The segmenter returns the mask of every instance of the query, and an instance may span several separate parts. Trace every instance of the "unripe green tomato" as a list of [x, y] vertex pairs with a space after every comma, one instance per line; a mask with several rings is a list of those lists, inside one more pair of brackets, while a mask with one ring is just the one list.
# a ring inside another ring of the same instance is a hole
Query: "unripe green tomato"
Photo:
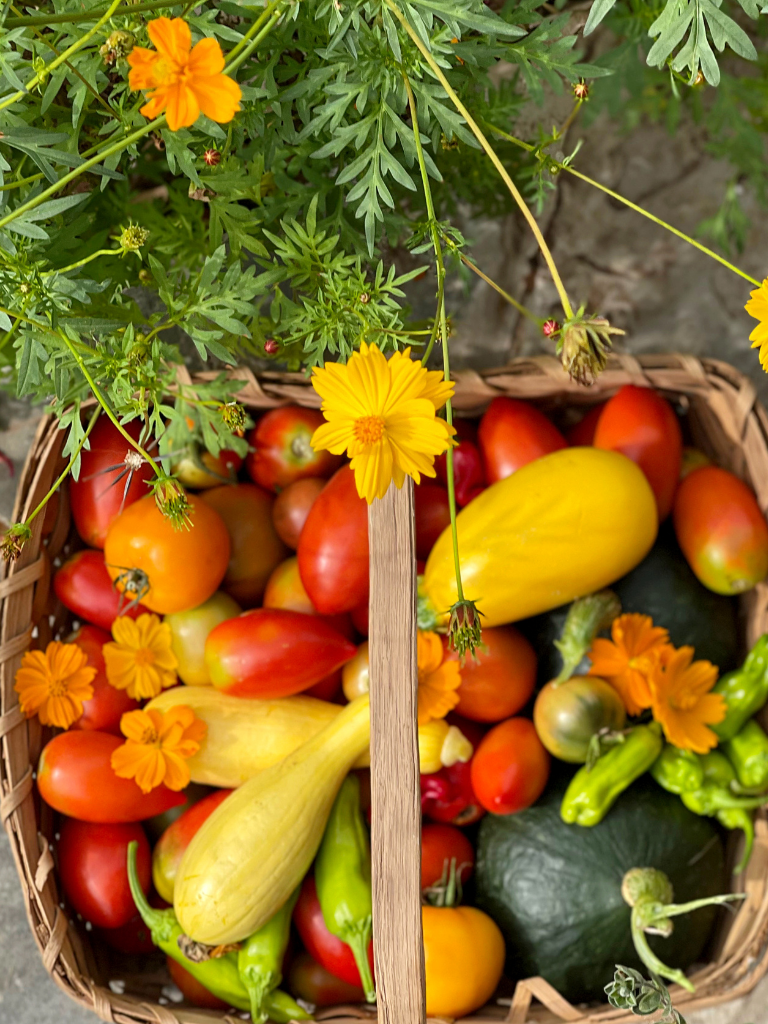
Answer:
[[210, 685], [211, 681], [205, 663], [204, 655], [206, 639], [211, 631], [222, 622], [240, 615], [241, 609], [235, 600], [223, 592], [217, 592], [205, 603], [191, 610], [166, 615], [164, 621], [170, 626], [172, 634], [172, 648], [178, 660], [178, 676], [186, 685]]
[[571, 763], [586, 763], [591, 737], [603, 729], [618, 730], [623, 729], [626, 719], [626, 709], [617, 691], [601, 678], [588, 676], [576, 676], [565, 682], [550, 681], [540, 692], [535, 702], [533, 716], [535, 728], [543, 745], [556, 758]]

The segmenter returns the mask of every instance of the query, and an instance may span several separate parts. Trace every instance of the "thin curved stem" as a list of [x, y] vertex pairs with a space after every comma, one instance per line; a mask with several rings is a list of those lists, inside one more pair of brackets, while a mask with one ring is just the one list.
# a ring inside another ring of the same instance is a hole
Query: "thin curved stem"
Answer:
[[[100, 12], [92, 10], [91, 11], [15, 17], [6, 19], [4, 27], [9, 28], [31, 26], [46, 26], [54, 24], [75, 23], [90, 20]], [[126, 13], [140, 13], [175, 6], [172, 0], [150, 0], [150, 2], [144, 2], [136, 4], [126, 4]]]
[[[578, 171], [568, 164], [547, 156], [547, 162], [561, 171], [565, 171], [575, 177], [589, 184], [678, 237], [716, 261], [720, 263], [742, 278], [759, 287], [761, 282], [757, 280], [709, 248], [653, 214], [597, 181]], [[490, 128], [500, 137], [530, 152], [534, 152], [536, 147], [486, 122]]]
[[438, 281], [438, 290], [437, 305], [432, 330], [429, 332], [430, 336], [428, 344], [421, 361], [423, 366], [427, 365], [435, 343], [440, 327], [440, 311], [444, 302], [444, 291], [445, 275]]
[[532, 231], [549, 269], [567, 319], [573, 318], [573, 309], [549, 248], [539, 227], [528, 206], [503, 165], [497, 154], [452, 87], [429, 51], [393, 0], [385, 0], [387, 6], [397, 18], [428, 64], [430, 68], [494, 165], [516, 202]]
[[40, 276], [43, 277], [64, 273], [78, 268], [87, 264], [93, 260], [101, 256], [112, 256], [121, 255], [123, 250], [119, 249], [101, 249], [88, 256], [67, 266], [43, 272]]
[[631, 933], [636, 951], [640, 959], [652, 973], [678, 984], [689, 992], [693, 992], [695, 988], [681, 970], [670, 968], [659, 959], [651, 949], [640, 921], [639, 906], [632, 907], [631, 922]]
[[463, 254], [457, 250], [457, 254], [463, 264], [471, 270], [491, 287], [523, 316], [540, 326], [544, 321], [508, 293], [482, 271]]
[[[270, 19], [274, 11], [282, 4], [283, 0], [272, 0], [259, 17], [227, 55], [228, 60], [224, 70], [230, 72], [236, 69], [245, 60], [252, 50], [274, 25], [270, 24], [265, 33], [260, 33], [252, 42], [250, 46], [248, 44], [252, 37], [266, 21]], [[244, 47], [247, 47], [246, 52], [239, 57], [235, 58]]]

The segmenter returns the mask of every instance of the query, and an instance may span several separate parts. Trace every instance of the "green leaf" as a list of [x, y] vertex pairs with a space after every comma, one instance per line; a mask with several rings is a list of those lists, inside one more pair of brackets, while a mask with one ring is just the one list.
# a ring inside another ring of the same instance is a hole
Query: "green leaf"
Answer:
[[584, 37], [592, 33], [616, 4], [617, 0], [593, 0], [589, 15], [583, 29]]
[[[686, 68], [690, 69], [690, 84], [694, 82], [700, 70], [710, 85], [717, 86], [720, 81], [720, 69], [708, 36], [721, 53], [727, 44], [740, 56], [749, 60], [757, 60], [757, 53], [750, 39], [737, 23], [720, 9], [721, 0], [667, 0], [665, 7], [649, 29], [649, 36], [657, 37], [647, 56], [647, 63], [651, 66], [662, 67], [669, 60], [673, 70], [680, 72]], [[685, 43], [675, 57], [671, 60], [673, 52], [685, 37]]]

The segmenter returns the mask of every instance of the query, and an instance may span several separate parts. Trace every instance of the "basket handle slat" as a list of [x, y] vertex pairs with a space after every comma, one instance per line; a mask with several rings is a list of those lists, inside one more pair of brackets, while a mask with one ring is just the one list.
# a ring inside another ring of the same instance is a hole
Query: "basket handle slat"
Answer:
[[584, 1014], [567, 1001], [555, 988], [542, 977], [536, 976], [518, 982], [515, 991], [506, 1020], [510, 1024], [524, 1024], [528, 1019], [528, 1015], [531, 1003], [534, 998], [554, 1014], [560, 1021], [577, 1021], [584, 1020]]
[[424, 1024], [426, 1015], [421, 907], [421, 828], [417, 723], [416, 587], [413, 484], [409, 478], [400, 490], [391, 485], [384, 499], [376, 499], [369, 507], [370, 587], [369, 638], [371, 733], [373, 926], [379, 1024]]

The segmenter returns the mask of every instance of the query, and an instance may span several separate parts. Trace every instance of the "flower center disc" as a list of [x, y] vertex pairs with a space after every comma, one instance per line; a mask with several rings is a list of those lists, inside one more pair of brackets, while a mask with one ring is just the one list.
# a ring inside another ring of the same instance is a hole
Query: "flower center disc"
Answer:
[[143, 668], [151, 666], [155, 663], [155, 656], [152, 650], [148, 648], [139, 648], [135, 654], [135, 665]]
[[354, 434], [357, 440], [364, 444], [374, 444], [381, 440], [384, 434], [385, 428], [385, 421], [379, 416], [371, 415], [356, 419], [353, 426]]

